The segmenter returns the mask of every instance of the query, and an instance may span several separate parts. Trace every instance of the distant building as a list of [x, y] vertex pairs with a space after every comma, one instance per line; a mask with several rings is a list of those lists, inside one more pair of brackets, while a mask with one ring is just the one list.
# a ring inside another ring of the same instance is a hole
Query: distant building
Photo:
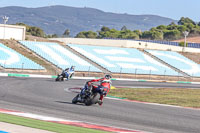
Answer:
[[21, 40], [25, 40], [26, 27], [24, 26], [9, 25], [5, 24], [0, 24], [0, 39], [10, 39]]

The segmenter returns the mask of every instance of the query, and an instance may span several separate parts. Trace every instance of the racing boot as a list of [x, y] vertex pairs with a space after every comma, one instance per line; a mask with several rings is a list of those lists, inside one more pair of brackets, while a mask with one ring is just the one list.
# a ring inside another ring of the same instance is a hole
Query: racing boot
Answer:
[[103, 101], [102, 100], [98, 100], [98, 103], [101, 107], [103, 103]]
[[103, 97], [105, 96], [101, 95], [98, 101], [98, 104], [101, 106], [103, 103]]
[[77, 99], [78, 102], [81, 102], [82, 100], [80, 93]]

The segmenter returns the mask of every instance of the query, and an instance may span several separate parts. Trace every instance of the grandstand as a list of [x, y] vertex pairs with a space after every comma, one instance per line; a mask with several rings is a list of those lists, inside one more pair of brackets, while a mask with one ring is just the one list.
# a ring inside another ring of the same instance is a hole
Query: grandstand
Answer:
[[[57, 41], [49, 40], [41, 40], [44, 42], [32, 41], [18, 41], [18, 46], [23, 48], [30, 52], [23, 54], [30, 57], [28, 53], [32, 52], [31, 56], [32, 55], [36, 56], [45, 62], [41, 64], [46, 67], [55, 66], [50, 68], [53, 69], [61, 70], [75, 64], [77, 73], [82, 73], [83, 77], [87, 72], [94, 73], [111, 73], [117, 77], [129, 77], [140, 78], [144, 78], [159, 79], [162, 77], [170, 76], [172, 80], [174, 76], [175, 77], [181, 77], [184, 79], [188, 77], [200, 77], [199, 66], [198, 62], [196, 63], [189, 58], [193, 54], [189, 54], [186, 58], [183, 54], [190, 53], [195, 53], [197, 56], [200, 51], [198, 48], [187, 48], [183, 51], [182, 47], [176, 46], [171, 46], [169, 47], [164, 44], [155, 44], [146, 42], [138, 41], [123, 40], [99, 39], [89, 39], [61, 38], [60, 41], [57, 37]], [[41, 65], [40, 61], [34, 60]], [[17, 50], [18, 53], [23, 51]], [[43, 64], [47, 61], [46, 65]], [[35, 69], [39, 69], [36, 66]], [[190, 78], [186, 80], [192, 80]], [[56, 74], [55, 72], [52, 74]]]

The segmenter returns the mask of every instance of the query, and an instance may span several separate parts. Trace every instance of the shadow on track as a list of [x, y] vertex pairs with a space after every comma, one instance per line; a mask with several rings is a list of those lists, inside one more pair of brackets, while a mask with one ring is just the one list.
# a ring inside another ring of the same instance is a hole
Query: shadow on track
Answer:
[[80, 103], [74, 104], [70, 102], [58, 101], [54, 101], [58, 103], [68, 104], [79, 105], [83, 105], [81, 106], [85, 105]]

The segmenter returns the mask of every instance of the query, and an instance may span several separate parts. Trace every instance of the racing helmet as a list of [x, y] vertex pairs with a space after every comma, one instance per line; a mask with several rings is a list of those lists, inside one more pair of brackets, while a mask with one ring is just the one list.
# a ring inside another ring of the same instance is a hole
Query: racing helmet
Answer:
[[71, 66], [71, 69], [74, 69], [75, 67], [76, 66]]
[[71, 70], [73, 70], [74, 72], [75, 66], [71, 66], [70, 69]]
[[106, 79], [111, 79], [113, 77], [111, 75], [107, 74], [105, 76]]

